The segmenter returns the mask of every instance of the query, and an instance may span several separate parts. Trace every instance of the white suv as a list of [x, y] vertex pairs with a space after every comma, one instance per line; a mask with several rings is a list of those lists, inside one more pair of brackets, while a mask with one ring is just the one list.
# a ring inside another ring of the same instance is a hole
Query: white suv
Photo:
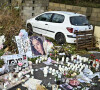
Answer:
[[80, 14], [76, 13], [61, 11], [48, 11], [50, 12], [46, 12], [39, 15], [31, 19], [27, 20], [26, 24], [27, 26], [28, 31], [29, 29], [29, 33], [31, 32], [35, 32], [39, 34], [41, 34], [45, 36], [50, 37], [54, 39], [59, 43], [65, 43], [63, 42], [71, 43], [75, 43], [76, 38], [75, 37], [74, 31], [76, 30], [80, 31], [89, 30], [93, 30], [93, 26], [89, 24], [89, 23], [85, 15]]

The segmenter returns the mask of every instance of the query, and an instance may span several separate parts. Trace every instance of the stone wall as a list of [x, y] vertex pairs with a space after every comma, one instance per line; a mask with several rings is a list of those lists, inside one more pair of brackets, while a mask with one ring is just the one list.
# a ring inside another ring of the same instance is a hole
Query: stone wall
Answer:
[[90, 24], [95, 25], [93, 26], [97, 25], [95, 26], [100, 26], [100, 8], [95, 8], [85, 7], [75, 6], [62, 4], [49, 2], [49, 11], [53, 11], [51, 10], [56, 11], [62, 10], [63, 11], [68, 11], [82, 14], [86, 15], [90, 22]]

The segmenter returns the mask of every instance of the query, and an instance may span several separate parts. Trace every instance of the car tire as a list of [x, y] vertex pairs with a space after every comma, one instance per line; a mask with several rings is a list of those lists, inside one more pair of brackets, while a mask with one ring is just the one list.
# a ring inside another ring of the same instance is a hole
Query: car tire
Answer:
[[65, 37], [63, 33], [57, 33], [55, 37], [56, 42], [59, 44], [64, 44], [66, 41]]
[[30, 37], [33, 33], [32, 25], [31, 24], [27, 24], [27, 28], [28, 34]]

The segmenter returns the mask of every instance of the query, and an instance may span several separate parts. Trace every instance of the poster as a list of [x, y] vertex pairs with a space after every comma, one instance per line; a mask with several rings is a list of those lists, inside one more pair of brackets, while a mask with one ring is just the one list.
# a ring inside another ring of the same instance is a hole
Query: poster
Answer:
[[30, 38], [30, 42], [32, 53], [34, 56], [42, 55], [46, 55], [47, 53], [47, 45], [45, 43], [45, 37], [39, 36], [31, 36]]

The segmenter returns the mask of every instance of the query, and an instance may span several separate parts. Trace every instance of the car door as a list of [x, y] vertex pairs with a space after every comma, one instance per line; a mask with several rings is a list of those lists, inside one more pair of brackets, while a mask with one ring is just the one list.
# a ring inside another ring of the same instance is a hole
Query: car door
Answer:
[[64, 20], [64, 17], [65, 19], [64, 15], [58, 14], [54, 13], [56, 14], [53, 14], [51, 22], [49, 22], [49, 28], [48, 26], [49, 30], [46, 34], [50, 37], [54, 38], [57, 31], [58, 32], [62, 32], [63, 26], [62, 22], [63, 24]]
[[41, 34], [46, 35], [46, 31], [48, 31], [48, 22], [50, 21], [52, 14], [53, 13], [45, 13], [35, 18], [34, 29], [34, 31], [35, 29], [37, 33]]

